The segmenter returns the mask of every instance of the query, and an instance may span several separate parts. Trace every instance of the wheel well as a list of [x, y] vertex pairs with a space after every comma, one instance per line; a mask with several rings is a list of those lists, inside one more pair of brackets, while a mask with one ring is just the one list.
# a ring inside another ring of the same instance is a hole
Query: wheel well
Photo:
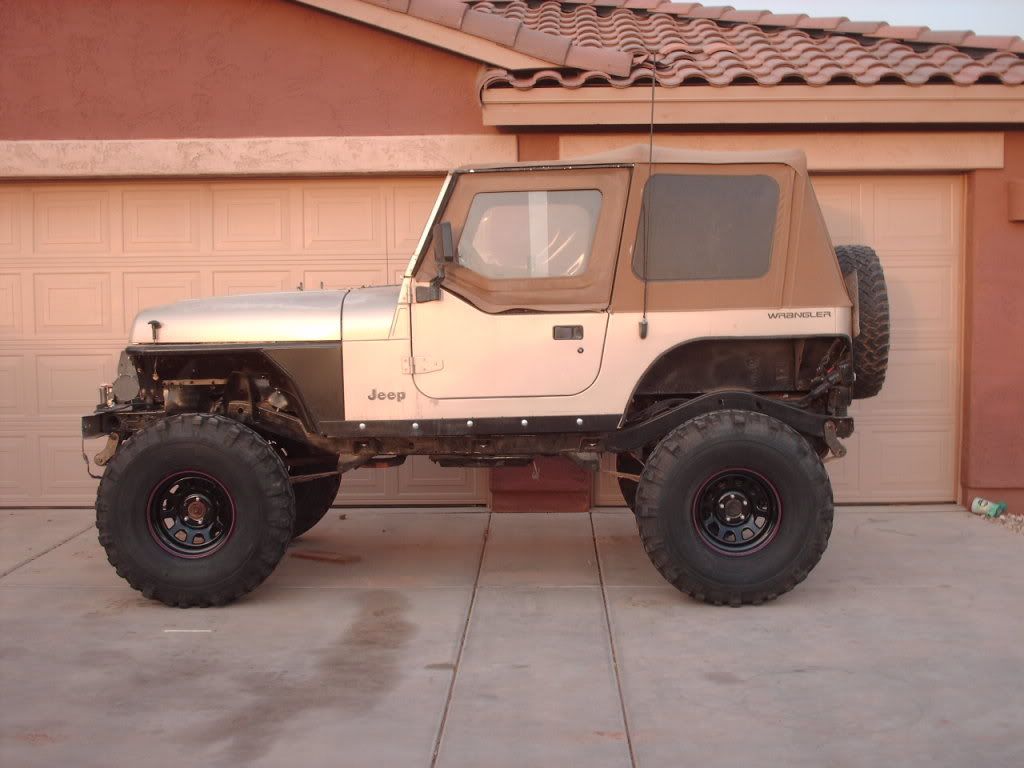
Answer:
[[139, 378], [141, 398], [149, 403], [162, 404], [166, 412], [219, 412], [244, 420], [259, 403], [275, 392], [281, 393], [288, 403], [283, 411], [297, 417], [307, 429], [315, 429], [315, 421], [291, 376], [259, 349], [233, 351], [226, 354], [209, 354], [185, 352], [136, 354], [132, 356]]
[[663, 353], [650, 365], [638, 381], [627, 408], [626, 417], [651, 407], [659, 401], [692, 397], [721, 389], [740, 390], [762, 393], [805, 392], [811, 388], [813, 379], [819, 374], [822, 363], [848, 349], [848, 341], [843, 337], [824, 336], [803, 338], [718, 338], [693, 340], [676, 346]]

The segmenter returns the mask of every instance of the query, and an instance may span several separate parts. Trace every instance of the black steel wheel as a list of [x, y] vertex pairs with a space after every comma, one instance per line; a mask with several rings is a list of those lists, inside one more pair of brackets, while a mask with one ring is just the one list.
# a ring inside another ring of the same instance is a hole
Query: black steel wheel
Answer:
[[637, 492], [635, 509], [641, 539], [653, 564], [670, 583], [696, 599], [720, 605], [759, 604], [793, 589], [819, 561], [827, 545], [833, 521], [833, 499], [828, 475], [812, 444], [785, 424], [761, 413], [741, 411], [719, 411], [691, 419], [665, 436], [647, 458]]
[[185, 558], [197, 558], [210, 555], [227, 541], [234, 529], [235, 517], [235, 505], [232, 496], [219, 480], [196, 469], [172, 474], [153, 488], [148, 504], [149, 528], [157, 543], [169, 552]]
[[753, 470], [742, 468], [731, 468], [714, 474], [708, 478], [695, 495], [693, 509], [693, 521], [698, 534], [709, 547], [722, 554], [733, 556], [749, 555], [768, 545], [777, 533], [782, 514], [781, 502], [778, 493], [768, 480]]
[[99, 539], [118, 574], [149, 598], [179, 607], [223, 605], [256, 588], [271, 572], [284, 554], [294, 526], [294, 499], [286, 466], [272, 445], [248, 427], [219, 415], [187, 414], [167, 418], [133, 435], [125, 441], [106, 467], [98, 491], [96, 508]]

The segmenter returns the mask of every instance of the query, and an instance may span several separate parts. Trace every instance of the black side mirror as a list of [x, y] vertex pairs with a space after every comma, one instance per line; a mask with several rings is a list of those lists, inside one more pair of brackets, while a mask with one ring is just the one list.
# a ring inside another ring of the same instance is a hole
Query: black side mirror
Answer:
[[435, 224], [432, 233], [433, 248], [436, 262], [442, 264], [453, 263], [455, 259], [454, 245], [452, 228], [450, 222], [442, 221]]

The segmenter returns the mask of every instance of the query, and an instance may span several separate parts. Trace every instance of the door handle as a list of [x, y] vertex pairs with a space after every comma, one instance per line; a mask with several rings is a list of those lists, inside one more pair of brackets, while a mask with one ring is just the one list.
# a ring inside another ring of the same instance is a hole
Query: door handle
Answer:
[[557, 325], [553, 327], [553, 340], [582, 340], [584, 337], [583, 325]]

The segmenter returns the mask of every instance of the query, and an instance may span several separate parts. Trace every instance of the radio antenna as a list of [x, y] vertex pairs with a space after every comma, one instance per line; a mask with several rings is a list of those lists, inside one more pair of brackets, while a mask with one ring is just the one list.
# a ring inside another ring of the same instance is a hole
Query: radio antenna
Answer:
[[652, 214], [650, 208], [653, 201], [653, 189], [649, 186], [653, 175], [653, 155], [655, 112], [655, 102], [657, 66], [657, 52], [650, 49], [651, 81], [648, 168], [647, 190], [651, 190], [650, 199], [644, 200], [642, 208], [644, 215], [644, 245], [642, 265], [643, 275], [643, 309], [642, 318], [639, 323], [639, 335], [641, 339], [646, 339], [649, 327], [647, 315], [648, 305], [648, 262], [651, 243], [650, 232]]

